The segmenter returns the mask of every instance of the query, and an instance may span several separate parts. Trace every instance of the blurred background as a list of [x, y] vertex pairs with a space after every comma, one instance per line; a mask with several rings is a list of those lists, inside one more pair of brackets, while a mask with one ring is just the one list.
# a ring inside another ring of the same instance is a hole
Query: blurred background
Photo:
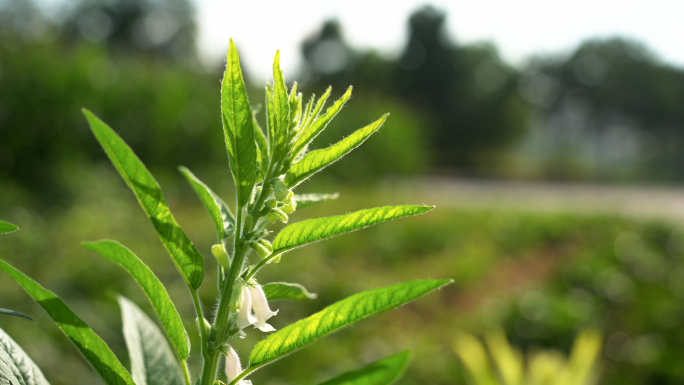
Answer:
[[[180, 224], [206, 256], [208, 279], [201, 292], [207, 310], [213, 306], [215, 265], [208, 249], [215, 242], [209, 219], [175, 167], [185, 164], [229, 201], [233, 195], [220, 125], [219, 86], [230, 36], [240, 51], [252, 107], [263, 104], [263, 90], [276, 48], [280, 49], [287, 83], [297, 80], [305, 98], [332, 85], [335, 99], [351, 84], [355, 92], [343, 111], [314, 144], [324, 147], [390, 111], [387, 124], [360, 148], [300, 188], [298, 192], [341, 192], [339, 200], [293, 214], [293, 220], [345, 212], [376, 205], [411, 203], [437, 204], [435, 212], [343, 236], [286, 254], [282, 263], [266, 269], [261, 281], [280, 280], [302, 283], [320, 296], [309, 303], [282, 302], [273, 324], [277, 329], [352, 293], [415, 278], [455, 278], [456, 284], [414, 303], [340, 333], [254, 374], [254, 384], [311, 384], [408, 347], [415, 355], [402, 384], [465, 384], [463, 371], [453, 346], [457, 333], [481, 334], [501, 326], [513, 345], [525, 351], [547, 348], [568, 352], [576, 335], [586, 327], [600, 330], [604, 343], [601, 359], [602, 384], [683, 384], [684, 314], [684, 151], [684, 52], [678, 39], [684, 32], [677, 17], [684, 11], [677, 2], [657, 1], [647, 7], [631, 2], [575, 2], [561, 6], [528, 0], [522, 2], [398, 1], [390, 8], [383, 2], [254, 1], [239, 5], [207, 0], [0, 0], [0, 218], [21, 226], [21, 231], [1, 238], [0, 255], [64, 298], [127, 362], [114, 292], [125, 294], [149, 310], [139, 289], [123, 271], [79, 246], [79, 242], [110, 238], [123, 242], [145, 260], [165, 283], [193, 335], [193, 308], [182, 283], [139, 207], [93, 138], [79, 109], [87, 107], [111, 125], [131, 146], [158, 179]], [[25, 347], [54, 385], [100, 383], [95, 375], [47, 317], [7, 276], [0, 278], [0, 306], [30, 314], [37, 322], [2, 317], [0, 325]], [[256, 332], [236, 346], [244, 360], [259, 337]]]

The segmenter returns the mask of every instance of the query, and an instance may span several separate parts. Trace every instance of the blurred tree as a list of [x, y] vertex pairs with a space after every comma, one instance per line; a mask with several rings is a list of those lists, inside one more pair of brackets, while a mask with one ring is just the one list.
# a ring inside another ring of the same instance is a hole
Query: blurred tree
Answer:
[[354, 73], [356, 66], [356, 57], [357, 55], [343, 39], [341, 24], [336, 20], [328, 20], [324, 22], [319, 33], [305, 40], [301, 46], [303, 56], [305, 60], [304, 68], [301, 72], [304, 77], [306, 83], [326, 84], [336, 86], [346, 86], [352, 82]]
[[554, 59], [538, 58], [531, 63], [521, 81], [520, 90], [523, 96], [542, 111], [548, 135], [556, 146], [550, 146], [549, 152], [574, 140], [575, 144], [568, 149], [591, 161], [597, 177], [613, 176], [627, 166], [645, 178], [681, 178], [684, 174], [684, 156], [679, 149], [684, 142], [684, 113], [681, 107], [684, 103], [684, 71], [662, 64], [653, 53], [637, 42], [618, 38], [604, 40], [596, 39], [584, 43], [568, 56]]
[[427, 110], [436, 120], [436, 124], [431, 127], [433, 143], [437, 150], [437, 161], [440, 166], [475, 169], [489, 166], [493, 156], [510, 145], [524, 133], [527, 124], [525, 103], [518, 96], [516, 84], [518, 76], [515, 70], [502, 62], [495, 47], [488, 45], [457, 46], [448, 41], [444, 28], [445, 14], [431, 6], [426, 6], [412, 14], [409, 21], [409, 37], [402, 54], [397, 64], [392, 82], [401, 96], [417, 107]]
[[62, 25], [64, 36], [69, 40], [77, 40], [84, 39], [92, 43], [106, 43], [109, 47], [120, 50], [145, 52], [156, 56], [180, 58], [195, 55], [195, 31], [194, 8], [188, 0], [79, 0], [65, 16]]

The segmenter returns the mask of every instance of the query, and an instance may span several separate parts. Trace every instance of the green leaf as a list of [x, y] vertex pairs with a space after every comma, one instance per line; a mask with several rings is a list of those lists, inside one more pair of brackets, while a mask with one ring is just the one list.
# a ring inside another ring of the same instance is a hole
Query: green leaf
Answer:
[[[352, 91], [352, 87], [350, 86], [342, 97], [336, 101], [333, 105], [326, 110], [325, 114], [317, 118], [306, 127], [303, 128], [297, 140], [294, 151], [295, 155], [302, 151], [316, 136], [325, 129], [327, 125], [336, 115], [351, 96]], [[329, 90], [327, 94], [329, 95]]]
[[331, 93], [332, 89], [331, 87], [328, 87], [325, 93], [321, 97], [316, 104], [312, 113], [307, 116], [307, 119], [302, 126], [302, 131], [305, 131], [310, 124], [318, 118], [321, 110]]
[[196, 290], [201, 286], [204, 276], [204, 264], [202, 256], [180, 227], [173, 216], [163, 196], [160, 186], [129, 146], [109, 127], [90, 111], [82, 109], [96, 138], [117, 170], [136, 197], [139, 203], [152, 223], [164, 246], [172, 258], [176, 267], [187, 284], [191, 289]]
[[235, 219], [227, 204], [205, 184], [194, 175], [190, 170], [182, 166], [177, 168], [186, 178], [200, 199], [200, 200], [210, 215], [216, 229], [219, 242], [231, 236], [235, 230]]
[[372, 134], [379, 129], [389, 115], [387, 114], [375, 122], [367, 126], [356, 131], [332, 146], [307, 153], [302, 159], [295, 163], [287, 173], [284, 182], [289, 189], [294, 187], [312, 175], [336, 161], [357, 147], [362, 143]]
[[224, 134], [230, 165], [237, 192], [238, 207], [246, 205], [249, 201], [256, 178], [256, 146], [251, 112], [239, 60], [239, 56], [236, 48], [231, 38], [227, 58], [227, 64], [222, 83], [221, 94], [222, 117]]
[[13, 232], [19, 229], [19, 227], [10, 223], [3, 221], [0, 220], [0, 234], [9, 233]]
[[276, 282], [263, 285], [262, 288], [268, 301], [274, 300], [287, 299], [302, 300], [313, 299], [317, 298], [317, 294], [311, 293], [303, 286], [299, 284], [282, 282]]
[[121, 266], [136, 280], [145, 293], [177, 352], [180, 359], [186, 359], [189, 354], [189, 348], [184, 327], [180, 317], [164, 286], [146, 264], [128, 248], [116, 241], [108, 240], [94, 242], [83, 242], [83, 246], [99, 254], [104, 258]]
[[332, 194], [295, 194], [295, 200], [297, 204], [297, 211], [314, 205], [323, 202], [337, 199], [339, 197], [339, 193], [334, 193]]
[[353, 295], [334, 304], [313, 315], [288, 326], [270, 335], [255, 346], [250, 355], [248, 371], [251, 372], [282, 357], [300, 349], [315, 341], [369, 317], [394, 309], [453, 281], [445, 278], [445, 280], [432, 280], [410, 281], [387, 287], [367, 291]]
[[273, 65], [273, 75], [274, 79], [273, 90], [273, 107], [274, 137], [273, 162], [278, 162], [286, 153], [288, 149], [288, 145], [290, 138], [290, 134], [289, 130], [290, 126], [290, 108], [289, 99], [282, 71], [280, 68], [279, 55], [279, 51], [277, 51], [275, 57]]
[[174, 355], [162, 333], [154, 322], [133, 302], [122, 296], [118, 296], [117, 299], [121, 308], [122, 316], [123, 332], [131, 363], [131, 375], [137, 385], [184, 385], [183, 375]]
[[0, 329], [0, 383], [10, 385], [50, 385], [44, 376], [40, 369], [31, 359], [26, 353], [4, 330]]
[[260, 127], [256, 118], [256, 111], [254, 111], [252, 115], [252, 119], [254, 131], [255, 140], [257, 145], [258, 152], [257, 153], [258, 163], [260, 167], [260, 175], [257, 175], [257, 182], [261, 181], [266, 175], [269, 163], [270, 162], [269, 157], [268, 141], [261, 127]]
[[409, 350], [402, 352], [371, 363], [359, 369], [346, 373], [322, 383], [319, 385], [388, 385], [394, 382], [402, 376], [405, 370], [411, 355]]
[[12, 310], [8, 309], [0, 308], [0, 314], [2, 314], [20, 317], [23, 318], [33, 321], [34, 320], [30, 317], [22, 313]]
[[4, 261], [0, 259], [0, 268], [10, 275], [48, 314], [57, 324], [64, 333], [103, 380], [107, 385], [135, 385], [130, 375], [103, 340], [96, 334], [58, 297], [53, 293], [45, 289], [37, 283]]
[[272, 245], [273, 249], [273, 256], [295, 248], [331, 237], [367, 227], [374, 224], [405, 216], [419, 214], [432, 210], [435, 206], [423, 206], [403, 205], [401, 206], [387, 206], [361, 210], [352, 213], [329, 217], [309, 219], [286, 226], [275, 238]]

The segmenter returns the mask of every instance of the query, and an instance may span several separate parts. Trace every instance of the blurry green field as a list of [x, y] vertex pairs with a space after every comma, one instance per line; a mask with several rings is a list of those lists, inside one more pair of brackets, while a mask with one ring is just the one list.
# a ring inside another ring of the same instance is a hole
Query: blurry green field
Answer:
[[[603, 384], [684, 383], [684, 369], [679, 364], [684, 338], [678, 331], [684, 317], [684, 233], [670, 223], [622, 218], [618, 216], [506, 210], [468, 209], [466, 203], [456, 207], [402, 194], [383, 196], [372, 191], [343, 191], [339, 201], [297, 212], [291, 220], [351, 211], [376, 205], [406, 203], [437, 203], [437, 209], [427, 214], [360, 231], [287, 253], [279, 265], [270, 265], [263, 273], [262, 284], [274, 279], [301, 283], [320, 296], [311, 302], [280, 302], [272, 306], [281, 310], [272, 323], [277, 329], [354, 292], [417, 278], [455, 278], [455, 284], [407, 306], [344, 331], [254, 374], [255, 385], [274, 375], [279, 379], [268, 384], [314, 384], [339, 372], [409, 347], [415, 354], [403, 384], [462, 384], [463, 378], [452, 344], [455, 332], [463, 330], [477, 334], [497, 325], [503, 326], [513, 344], [525, 348], [548, 346], [567, 351], [577, 331], [588, 326], [597, 327], [606, 339], [603, 360]], [[2, 202], [18, 202], [2, 210], [3, 219], [20, 225], [21, 231], [1, 238], [0, 256], [20, 268], [60, 296], [113, 347], [116, 353], [126, 361], [120, 329], [119, 311], [110, 294], [118, 291], [146, 306], [142, 293], [123, 271], [80, 246], [78, 242], [109, 238], [121, 241], [143, 258], [166, 284], [185, 319], [191, 338], [195, 338], [192, 305], [182, 284], [147, 220], [121, 181], [107, 168], [94, 172], [83, 172], [73, 181], [75, 198], [66, 204], [38, 209], [35, 202], [22, 201], [22, 195], [7, 187], [1, 194]], [[98, 383], [98, 379], [43, 312], [12, 282], [5, 277], [0, 279], [0, 307], [17, 309], [34, 317], [35, 323], [9, 317], [0, 318], [0, 323], [35, 359], [54, 385]], [[178, 174], [158, 174], [177, 219], [205, 255], [210, 276], [215, 274], [215, 262], [208, 251], [214, 240], [209, 218]], [[201, 173], [219, 191], [229, 196], [228, 177]], [[216, 289], [208, 284], [200, 292], [207, 309], [212, 307]], [[317, 186], [303, 185], [300, 192], [327, 192], [340, 191], [322, 182]], [[245, 358], [257, 338], [252, 337], [237, 343], [237, 351]]]

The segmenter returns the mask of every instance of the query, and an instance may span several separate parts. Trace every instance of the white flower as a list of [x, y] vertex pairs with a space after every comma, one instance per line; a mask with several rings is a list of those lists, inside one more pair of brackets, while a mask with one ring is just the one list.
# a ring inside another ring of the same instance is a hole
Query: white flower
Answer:
[[279, 310], [273, 311], [270, 310], [266, 297], [260, 285], [257, 284], [249, 286], [249, 291], [251, 295], [252, 305], [256, 318], [256, 323], [255, 327], [260, 329], [263, 332], [271, 332], [276, 330], [271, 325], [266, 323], [269, 318], [277, 314]]
[[252, 300], [251, 296], [250, 291], [246, 285], [242, 285], [242, 295], [241, 308], [238, 313], [237, 325], [239, 329], [242, 329], [257, 322], [257, 318], [252, 315]]
[[[227, 376], [228, 382], [233, 381], [236, 377], [242, 373], [242, 370], [239, 357], [235, 351], [232, 347], [228, 347], [226, 351], [225, 370]], [[252, 382], [249, 380], [241, 380], [237, 382], [237, 385], [252, 385]]]

